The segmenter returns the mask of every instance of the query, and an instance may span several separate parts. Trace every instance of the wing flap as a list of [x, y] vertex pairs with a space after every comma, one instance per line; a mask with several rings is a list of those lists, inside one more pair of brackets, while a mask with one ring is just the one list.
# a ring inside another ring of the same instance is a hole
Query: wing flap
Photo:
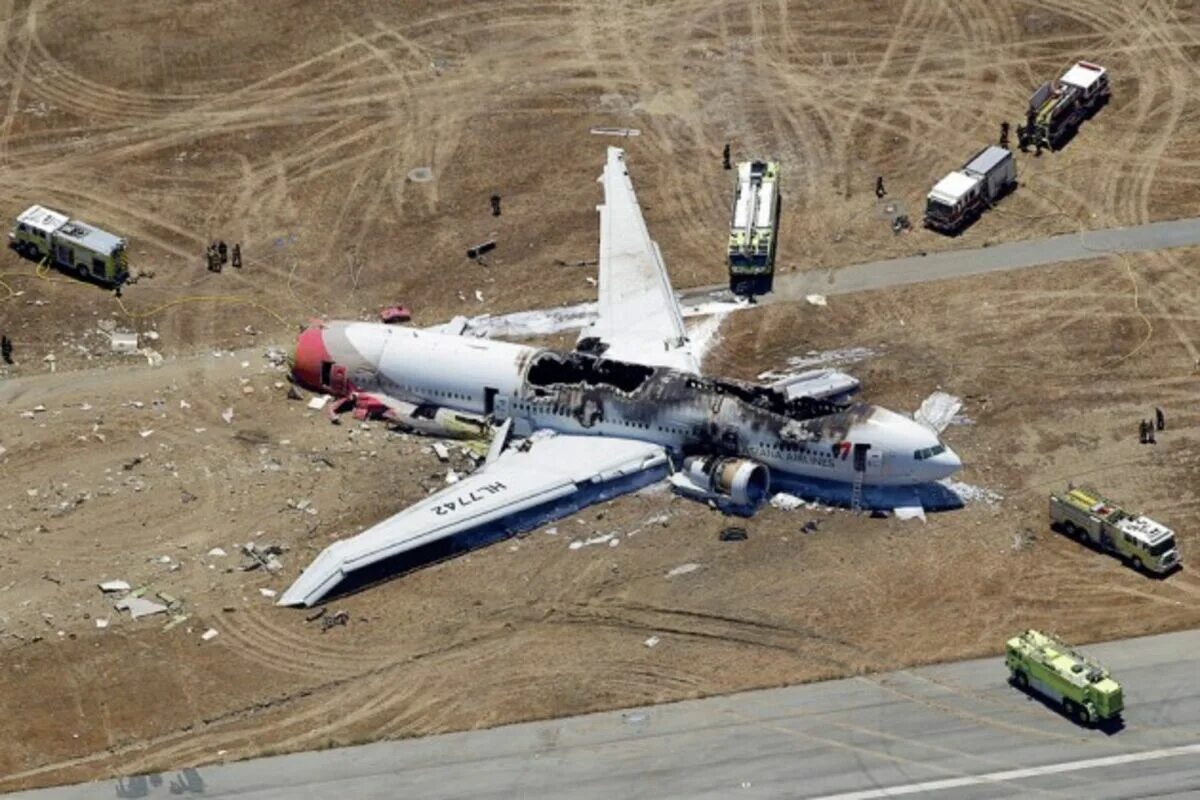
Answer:
[[667, 464], [667, 457], [661, 446], [625, 439], [553, 435], [529, 439], [519, 447], [506, 450], [474, 474], [435, 493], [356, 536], [330, 545], [311, 563], [279, 600], [279, 605], [314, 605], [351, 572], [416, 548], [491, 523], [554, 504], [590, 484], [605, 484]]

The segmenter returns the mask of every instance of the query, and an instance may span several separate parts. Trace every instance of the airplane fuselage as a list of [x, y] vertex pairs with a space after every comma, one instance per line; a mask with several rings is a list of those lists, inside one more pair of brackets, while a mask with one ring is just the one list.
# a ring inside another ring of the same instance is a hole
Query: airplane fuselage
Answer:
[[415, 406], [436, 406], [500, 421], [511, 418], [515, 434], [528, 435], [541, 428], [572, 435], [610, 436], [659, 443], [678, 460], [693, 454], [746, 458], [767, 466], [773, 473], [848, 482], [861, 473], [866, 484], [901, 485], [922, 483], [948, 476], [961, 466], [956, 456], [929, 429], [904, 416], [870, 404], [841, 405], [806, 398], [789, 400], [778, 390], [743, 382], [703, 377], [676, 370], [615, 361], [587, 353], [564, 353], [508, 343], [369, 323], [331, 323], [305, 331], [297, 347], [295, 376], [308, 386], [341, 395], [356, 393], [387, 396]]

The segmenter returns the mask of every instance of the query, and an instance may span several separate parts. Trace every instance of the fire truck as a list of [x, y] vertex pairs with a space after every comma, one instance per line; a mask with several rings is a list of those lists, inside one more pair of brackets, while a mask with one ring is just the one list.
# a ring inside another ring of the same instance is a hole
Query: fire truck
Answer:
[[1123, 693], [1120, 685], [1103, 666], [1088, 658], [1053, 635], [1033, 630], [1028, 630], [1006, 642], [1006, 663], [1012, 683], [1022, 690], [1036, 693], [1062, 708], [1065, 713], [1083, 726], [1117, 720], [1123, 709]]
[[956, 235], [975, 221], [983, 211], [1017, 186], [1015, 159], [1010, 151], [998, 146], [988, 146], [971, 158], [961, 169], [951, 172], [935, 185], [928, 195], [924, 219], [926, 227], [951, 236]]
[[779, 166], [777, 162], [751, 161], [738, 163], [738, 181], [734, 198], [728, 248], [728, 259], [730, 290], [736, 295], [750, 297], [771, 292], [772, 286], [779, 213]]
[[1110, 87], [1106, 69], [1093, 63], [1081, 61], [1074, 65], [1056, 81], [1047, 82], [1038, 88], [1030, 99], [1025, 126], [1021, 133], [1022, 148], [1031, 145], [1056, 150], [1076, 131], [1080, 123], [1089, 118], [1110, 99]]
[[126, 244], [124, 239], [82, 221], [70, 219], [67, 215], [39, 205], [33, 205], [18, 216], [16, 224], [9, 235], [10, 246], [23, 256], [38, 261], [47, 259], [56, 266], [83, 279], [110, 285], [119, 285], [128, 279]]
[[1138, 570], [1162, 575], [1181, 565], [1174, 534], [1171, 529], [1143, 515], [1127, 511], [1092, 488], [1083, 487], [1049, 495], [1049, 514], [1052, 526], [1071, 536], [1117, 556]]

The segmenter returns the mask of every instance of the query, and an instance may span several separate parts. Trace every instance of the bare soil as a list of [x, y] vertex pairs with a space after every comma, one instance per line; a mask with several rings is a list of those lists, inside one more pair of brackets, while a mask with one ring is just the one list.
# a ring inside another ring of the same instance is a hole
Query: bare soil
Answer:
[[[1200, 427], [1196, 250], [1177, 250], [835, 298], [828, 308], [773, 306], [729, 316], [708, 371], [748, 378], [807, 351], [867, 346], [877, 354], [853, 366], [871, 402], [910, 411], [935, 387], [963, 396], [968, 419], [945, 434], [968, 465], [960, 478], [1003, 497], [912, 523], [825, 510], [761, 511], [744, 543], [720, 543], [721, 515], [665, 492], [645, 492], [332, 602], [350, 621], [325, 632], [302, 611], [278, 609], [259, 589], [282, 590], [320, 549], [443, 485], [447, 469], [422, 440], [355, 423], [338, 425], [286, 396], [283, 372], [262, 358], [312, 316], [365, 317], [398, 301], [413, 307], [417, 323], [590, 299], [592, 269], [555, 263], [594, 258], [603, 147], [624, 145], [640, 199], [678, 287], [720, 282], [730, 181], [719, 155], [780, 157], [786, 182], [780, 269], [806, 269], [1193, 214], [1200, 195], [1196, 3], [1042, 2], [871, 3], [440, 3], [12, 0], [0, 3], [0, 212], [8, 219], [38, 201], [126, 235], [142, 278], [119, 297], [0, 253], [0, 330], [14, 339], [17, 364], [0, 374], [0, 718], [0, 791], [381, 738], [409, 736], [854, 674], [999, 651], [1003, 637], [1030, 625], [1086, 641], [1200, 625], [1200, 582], [1190, 570], [1152, 581], [1047, 529], [1045, 493], [1070, 481], [1093, 483], [1177, 529], [1185, 559], [1200, 551]], [[923, 230], [895, 237], [873, 193], [876, 174], [917, 221], [930, 185], [1021, 118], [1028, 93], [1080, 57], [1112, 69], [1115, 98], [1060, 153], [1018, 156], [1022, 187], [953, 241]], [[113, 578], [179, 597], [188, 620], [165, 632], [163, 615], [131, 622], [95, 584]], [[100, 324], [157, 332], [162, 366], [112, 355]], [[242, 242], [246, 267], [206, 273], [202, 249], [213, 238]], [[282, 544], [282, 572], [242, 571], [239, 543]], [[1156, 446], [1137, 444], [1136, 423], [1159, 405], [1169, 421]], [[500, 243], [486, 266], [465, 259], [465, 248], [489, 237]], [[587, 134], [596, 124], [639, 128], [641, 136], [618, 140]], [[568, 543], [605, 533], [620, 540], [571, 550]], [[503, 195], [503, 216], [490, 216], [489, 194]], [[430, 183], [407, 179], [418, 166], [433, 170]]]

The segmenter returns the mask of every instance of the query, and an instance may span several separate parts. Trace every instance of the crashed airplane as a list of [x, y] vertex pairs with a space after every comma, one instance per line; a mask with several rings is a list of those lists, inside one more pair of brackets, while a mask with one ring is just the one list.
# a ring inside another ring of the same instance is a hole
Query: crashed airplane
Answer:
[[794, 381], [768, 386], [701, 375], [657, 244], [650, 238], [627, 171], [623, 150], [610, 147], [602, 178], [605, 201], [600, 207], [599, 315], [568, 353], [436, 331], [362, 322], [331, 322], [308, 327], [299, 337], [293, 362], [293, 377], [306, 387], [338, 396], [364, 415], [391, 419], [415, 430], [439, 433], [492, 431], [492, 442], [482, 468], [359, 534], [328, 546], [280, 598], [279, 605], [313, 605], [354, 572], [422, 546], [496, 525], [513, 533], [668, 477], [677, 491], [748, 514], [770, 496], [772, 475], [807, 477], [863, 485], [916, 485], [948, 477], [962, 464], [931, 428], [878, 406], [840, 402], [831, 393], [848, 387], [823, 372], [815, 377], [819, 391], [808, 393]]

